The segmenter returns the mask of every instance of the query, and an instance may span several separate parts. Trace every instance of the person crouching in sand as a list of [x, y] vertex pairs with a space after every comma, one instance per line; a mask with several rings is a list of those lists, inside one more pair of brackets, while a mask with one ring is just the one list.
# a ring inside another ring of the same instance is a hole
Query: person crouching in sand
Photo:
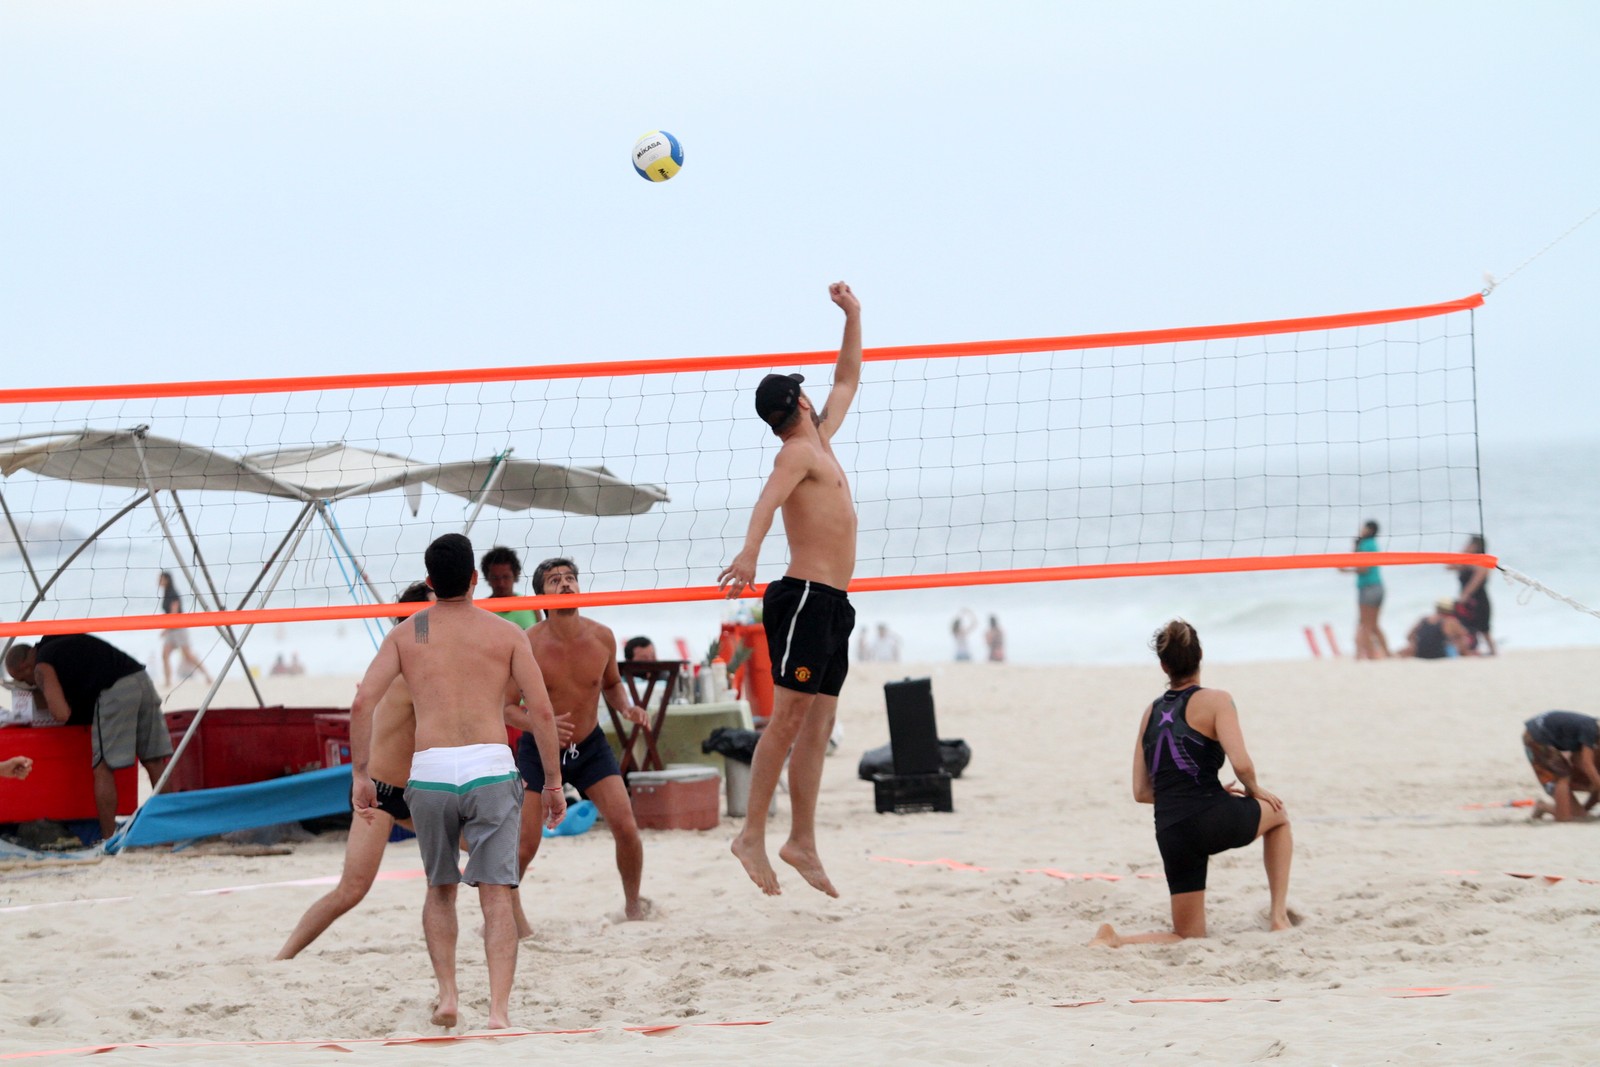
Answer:
[[[1133, 794], [1138, 803], [1153, 803], [1157, 839], [1171, 896], [1173, 930], [1119, 936], [1110, 924], [1103, 924], [1091, 943], [1114, 948], [1129, 944], [1166, 943], [1206, 936], [1205, 895], [1208, 856], [1264, 838], [1264, 857], [1270, 897], [1269, 921], [1274, 932], [1293, 925], [1286, 902], [1293, 848], [1291, 828], [1281, 800], [1258, 785], [1231, 696], [1226, 691], [1200, 688], [1201, 643], [1192, 625], [1176, 619], [1155, 633], [1151, 643], [1169, 680], [1169, 689], [1146, 709], [1140, 724], [1133, 769]], [[1239, 781], [1226, 788], [1219, 783], [1218, 773], [1226, 757]]]

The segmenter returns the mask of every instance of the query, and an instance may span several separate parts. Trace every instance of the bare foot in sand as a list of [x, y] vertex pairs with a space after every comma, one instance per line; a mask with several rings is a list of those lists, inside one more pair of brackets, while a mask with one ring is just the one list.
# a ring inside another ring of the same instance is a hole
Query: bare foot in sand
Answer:
[[441, 1000], [435, 1004], [431, 1019], [432, 1025], [448, 1028], [454, 1028], [458, 1023], [458, 1006], [453, 1000], [447, 1003]]
[[1088, 943], [1092, 946], [1115, 948], [1121, 947], [1121, 940], [1111, 924], [1101, 924], [1094, 938]]
[[[516, 935], [518, 941], [526, 941], [535, 936], [535, 930], [524, 919], [516, 924]], [[484, 934], [484, 925], [480, 923], [474, 927], [474, 935], [481, 940]]]
[[1303, 921], [1303, 916], [1291, 908], [1286, 908], [1282, 916], [1269, 916], [1269, 929], [1273, 932], [1279, 932], [1299, 926]]
[[776, 874], [767, 858], [763, 841], [747, 842], [742, 832], [733, 841], [730, 847], [732, 852], [740, 861], [749, 877], [766, 895], [775, 896], [781, 893]]
[[788, 841], [780, 850], [780, 858], [798, 871], [808, 884], [831, 897], [838, 898], [839, 893], [828, 878], [815, 851], [798, 846]]
[[613, 926], [635, 921], [643, 921], [658, 918], [657, 908], [649, 898], [640, 897], [635, 904], [627, 905], [622, 909], [606, 913], [605, 920]]
[[494, 1030], [511, 1029], [511, 1024], [506, 1014], [496, 1015], [492, 1013], [486, 1025], [486, 1029]]

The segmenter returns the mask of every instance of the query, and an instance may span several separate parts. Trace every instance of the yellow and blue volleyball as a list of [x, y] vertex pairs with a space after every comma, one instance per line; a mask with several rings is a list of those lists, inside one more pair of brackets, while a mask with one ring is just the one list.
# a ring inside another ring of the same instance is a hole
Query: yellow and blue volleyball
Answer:
[[653, 182], [663, 182], [675, 176], [683, 164], [684, 159], [682, 147], [676, 138], [668, 132], [658, 130], [646, 134], [639, 138], [633, 149], [633, 164], [636, 171], [641, 177]]

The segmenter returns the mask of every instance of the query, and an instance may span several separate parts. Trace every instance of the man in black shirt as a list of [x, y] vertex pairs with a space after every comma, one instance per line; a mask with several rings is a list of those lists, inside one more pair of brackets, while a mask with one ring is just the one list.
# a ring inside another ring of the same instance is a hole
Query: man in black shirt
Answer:
[[[1534, 812], [1535, 818], [1550, 814], [1557, 821], [1584, 820], [1600, 799], [1600, 770], [1596, 763], [1596, 750], [1600, 743], [1600, 720], [1572, 711], [1546, 711], [1526, 721], [1523, 742], [1526, 755], [1542, 787], [1553, 800], [1553, 804], [1540, 800]], [[1574, 793], [1585, 788], [1590, 794], [1587, 802], [1579, 806]]]
[[37, 687], [49, 712], [59, 723], [91, 725], [91, 746], [96, 808], [102, 836], [109, 837], [115, 829], [117, 794], [114, 772], [141, 762], [154, 783], [160, 777], [173, 750], [157, 691], [141, 663], [101, 639], [88, 635], [75, 634], [46, 637], [36, 646], [16, 644], [6, 656], [6, 668], [15, 680]]

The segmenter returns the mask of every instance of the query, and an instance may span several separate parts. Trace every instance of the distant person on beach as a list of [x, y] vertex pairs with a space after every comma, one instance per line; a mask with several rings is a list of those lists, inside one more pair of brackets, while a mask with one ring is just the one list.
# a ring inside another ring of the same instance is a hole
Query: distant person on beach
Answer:
[[160, 777], [173, 750], [161, 707], [161, 698], [143, 665], [111, 644], [88, 634], [46, 636], [35, 646], [16, 643], [6, 655], [5, 665], [12, 678], [38, 689], [51, 716], [61, 723], [91, 726], [91, 754], [95, 807], [102, 837], [109, 838], [115, 830], [118, 795], [114, 772], [141, 763], [154, 784]]
[[858, 633], [857, 638], [855, 656], [857, 662], [872, 662], [875, 658], [871, 632], [869, 628], [861, 628]]
[[[188, 629], [180, 628], [161, 631], [161, 655], [165, 688], [172, 688], [171, 656], [176, 651], [180, 658], [180, 669], [187, 664], [190, 673], [199, 672], [207, 684], [212, 683], [212, 677], [191, 649]], [[179, 614], [183, 611], [181, 597], [176, 589], [170, 572], [162, 571], [158, 577], [158, 588], [162, 614]]]
[[[1357, 659], [1387, 658], [1390, 654], [1386, 639], [1379, 625], [1378, 619], [1385, 597], [1385, 590], [1380, 567], [1340, 568], [1346, 573], [1355, 573], [1358, 603], [1358, 624], [1355, 636], [1355, 655]], [[1354, 552], [1379, 552], [1377, 540], [1379, 524], [1369, 519], [1364, 525], [1354, 544]]]
[[623, 658], [625, 662], [657, 662], [657, 655], [655, 647], [650, 639], [644, 636], [637, 636], [630, 639], [625, 643]]
[[[376, 791], [376, 804], [365, 818], [353, 818], [346, 844], [344, 863], [338, 884], [306, 911], [275, 958], [291, 959], [323, 933], [334, 921], [357, 905], [369, 891], [377, 875], [387, 843], [396, 822], [410, 829], [412, 816], [404, 798], [415, 742], [415, 722], [411, 692], [404, 677], [397, 677], [375, 705], [359, 704], [352, 708], [350, 731], [353, 763], [365, 764]], [[397, 603], [432, 602], [433, 594], [426, 582], [417, 582], [401, 593]]]
[[1406, 647], [1397, 655], [1422, 659], [1442, 659], [1452, 655], [1474, 655], [1473, 638], [1455, 615], [1455, 601], [1445, 598], [1435, 604], [1434, 611], [1420, 619], [1408, 634]]
[[765, 834], [770, 801], [787, 756], [792, 807], [790, 835], [778, 854], [812, 886], [830, 896], [839, 896], [822, 865], [815, 843], [815, 814], [824, 760], [833, 731], [838, 698], [849, 669], [850, 639], [856, 616], [846, 592], [856, 561], [857, 518], [846, 473], [830, 445], [859, 388], [862, 360], [860, 303], [847, 284], [840, 281], [830, 286], [830, 297], [845, 315], [843, 337], [828, 398], [819, 413], [801, 387], [802, 375], [768, 374], [755, 390], [756, 414], [782, 442], [770, 475], [752, 511], [744, 546], [718, 578], [729, 599], [738, 596], [755, 581], [760, 546], [781, 507], [791, 560], [784, 576], [767, 584], [763, 601], [763, 619], [775, 686], [772, 713], [753, 754], [746, 820], [731, 847], [749, 877], [769, 896], [781, 891], [766, 851]]
[[878, 623], [876, 630], [876, 634], [872, 642], [871, 657], [874, 661], [894, 663], [900, 661], [901, 655], [901, 645], [899, 636], [892, 631], [886, 623]]
[[[517, 553], [509, 547], [496, 546], [483, 555], [481, 563], [484, 578], [491, 591], [489, 600], [513, 597], [517, 595], [515, 587], [521, 576], [522, 566]], [[486, 609], [511, 621], [524, 630], [538, 621], [539, 613], [531, 609], [512, 609], [498, 610], [488, 603], [482, 603]]]
[[[515, 755], [528, 795], [523, 804], [521, 836], [517, 859], [519, 874], [524, 874], [540, 848], [542, 804], [550, 797], [561, 795], [562, 784], [569, 784], [594, 803], [614, 838], [615, 859], [624, 892], [624, 916], [629, 920], [645, 919], [648, 908], [640, 896], [644, 849], [621, 770], [597, 718], [601, 698], [629, 721], [643, 726], [649, 721], [646, 711], [634, 704], [618, 670], [616, 637], [611, 629], [569, 607], [550, 610], [544, 620], [526, 631], [526, 641], [541, 670], [548, 697], [556, 716], [557, 752], [546, 753], [547, 744], [531, 734], [522, 734]], [[540, 596], [580, 592], [577, 566], [571, 559], [556, 557], [541, 562], [533, 573], [534, 592]], [[514, 898], [518, 937], [533, 933]], [[553, 759], [559, 771], [548, 773]]]
[[[1487, 586], [1490, 568], [1471, 564], [1463, 564], [1453, 568], [1457, 574], [1460, 585], [1455, 612], [1475, 641], [1481, 640], [1483, 654], [1496, 655], [1496, 646], [1490, 633], [1491, 609]], [[1486, 542], [1482, 535], [1473, 535], [1468, 540], [1461, 551], [1472, 554], [1486, 553]]]
[[32, 769], [33, 763], [31, 758], [24, 756], [18, 756], [0, 760], [0, 778], [8, 778], [20, 780], [27, 778]]
[[989, 626], [985, 633], [985, 639], [988, 650], [988, 658], [990, 662], [1002, 663], [1006, 660], [1005, 637], [996, 615], [990, 614], [989, 619]]
[[[1273, 932], [1291, 927], [1287, 896], [1293, 847], [1292, 832], [1282, 801], [1258, 785], [1231, 696], [1225, 691], [1200, 688], [1201, 644], [1192, 625], [1176, 619], [1155, 633], [1151, 643], [1170, 682], [1167, 691], [1146, 709], [1140, 723], [1133, 768], [1133, 794], [1138, 803], [1153, 803], [1157, 840], [1171, 897], [1173, 930], [1120, 936], [1109, 923], [1102, 925], [1091, 943], [1110, 947], [1146, 943], [1165, 943], [1206, 936], [1205, 894], [1209, 856], [1263, 839], [1270, 900], [1268, 921]], [[1226, 758], [1239, 781], [1222, 787], [1217, 775]]]
[[962, 608], [952, 621], [951, 633], [954, 640], [954, 659], [963, 662], [972, 660], [969, 638], [976, 629], [978, 624], [977, 616], [968, 608]]
[[[1525, 753], [1542, 788], [1553, 803], [1540, 799], [1533, 813], [1535, 819], [1548, 815], [1560, 822], [1585, 820], [1600, 801], [1600, 770], [1597, 766], [1596, 750], [1600, 743], [1600, 720], [1573, 711], [1546, 711], [1526, 721], [1522, 740]], [[1578, 789], [1588, 790], [1589, 796], [1580, 808], [1575, 794]]]
[[[439, 990], [431, 1022], [448, 1028], [457, 1024], [459, 1005], [455, 966], [457, 885], [462, 881], [479, 888], [490, 987], [488, 1029], [509, 1028], [509, 1000], [518, 947], [512, 904], [519, 878], [517, 852], [523, 791], [503, 723], [509, 707], [504, 698], [513, 680], [529, 713], [525, 723], [541, 740], [550, 780], [558, 774], [556, 728], [540, 670], [520, 629], [477, 607], [470, 597], [477, 580], [470, 541], [460, 534], [446, 534], [431, 543], [423, 558], [437, 601], [390, 630], [360, 684], [352, 710], [352, 806], [358, 818], [375, 818], [379, 800], [370, 769], [372, 711], [396, 680], [403, 678], [411, 691], [415, 722], [415, 749], [404, 799], [412, 814], [428, 883], [422, 923]], [[559, 824], [566, 807], [558, 785], [544, 796], [548, 826]], [[458, 867], [459, 844], [464, 837], [469, 853], [464, 873]]]

